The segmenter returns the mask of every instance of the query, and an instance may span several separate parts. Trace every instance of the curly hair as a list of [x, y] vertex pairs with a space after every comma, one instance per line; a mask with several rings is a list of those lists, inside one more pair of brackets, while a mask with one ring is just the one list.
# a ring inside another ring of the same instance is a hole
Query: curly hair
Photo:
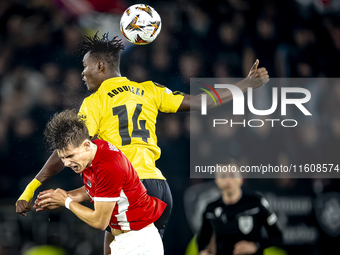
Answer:
[[47, 144], [51, 150], [64, 150], [70, 147], [76, 148], [80, 146], [85, 139], [90, 139], [89, 133], [84, 121], [85, 120], [80, 119], [75, 108], [71, 110], [66, 110], [62, 112], [55, 114], [52, 118], [47, 124], [44, 132], [45, 140]]
[[111, 41], [108, 37], [108, 33], [103, 33], [101, 40], [98, 35], [98, 30], [93, 37], [89, 36], [85, 36], [78, 44], [78, 50], [74, 53], [79, 53], [81, 57], [83, 55], [90, 51], [90, 55], [98, 60], [105, 60], [113, 69], [119, 70], [119, 55], [121, 51], [125, 49], [121, 39], [117, 39], [116, 35]]

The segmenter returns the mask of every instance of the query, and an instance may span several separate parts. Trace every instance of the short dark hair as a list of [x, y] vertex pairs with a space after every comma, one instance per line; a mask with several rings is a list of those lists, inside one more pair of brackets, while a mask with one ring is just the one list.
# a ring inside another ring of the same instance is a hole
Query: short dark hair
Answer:
[[81, 145], [83, 141], [90, 138], [87, 127], [86, 126], [84, 120], [80, 119], [77, 114], [77, 110], [73, 109], [71, 110], [66, 110], [55, 114], [52, 118], [47, 124], [44, 132], [45, 140], [47, 144], [51, 150], [63, 150], [69, 147], [77, 148]]
[[119, 70], [119, 55], [121, 51], [125, 49], [121, 39], [117, 39], [116, 35], [111, 41], [108, 37], [108, 33], [103, 33], [101, 40], [98, 35], [98, 30], [93, 37], [89, 36], [85, 36], [78, 44], [78, 48], [76, 52], [80, 54], [80, 55], [84, 55], [88, 52], [90, 52], [90, 57], [94, 57], [98, 60], [105, 60], [114, 70]]

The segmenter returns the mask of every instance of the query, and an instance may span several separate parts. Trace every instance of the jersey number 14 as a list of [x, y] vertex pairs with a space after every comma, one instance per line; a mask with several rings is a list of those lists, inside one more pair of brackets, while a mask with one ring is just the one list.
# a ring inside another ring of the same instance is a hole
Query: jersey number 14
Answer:
[[123, 105], [112, 108], [113, 112], [113, 116], [117, 115], [118, 116], [119, 124], [119, 133], [121, 137], [122, 141], [122, 146], [131, 144], [131, 137], [138, 137], [142, 138], [143, 141], [147, 143], [147, 138], [151, 137], [150, 136], [150, 131], [145, 128], [146, 120], [139, 120], [139, 124], [140, 128], [138, 126], [138, 118], [142, 110], [142, 104], [137, 104], [132, 118], [133, 128], [131, 135], [130, 137], [129, 132], [129, 128], [128, 115], [126, 105]]

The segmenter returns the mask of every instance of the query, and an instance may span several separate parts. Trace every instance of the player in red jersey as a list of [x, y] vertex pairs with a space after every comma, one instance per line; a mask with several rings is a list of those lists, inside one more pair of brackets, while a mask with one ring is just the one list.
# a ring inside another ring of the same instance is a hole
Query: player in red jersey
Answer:
[[[90, 140], [89, 134], [84, 122], [77, 115], [76, 110], [66, 110], [54, 116], [52, 120], [46, 125], [45, 136], [52, 149], [57, 151], [59, 157], [63, 162], [65, 166], [70, 168], [82, 176], [84, 183], [83, 187], [67, 192], [61, 189], [43, 191], [39, 195], [34, 207], [39, 211], [65, 206], [69, 209], [79, 218], [92, 227], [104, 230], [110, 226], [115, 239], [110, 245], [112, 254], [130, 254], [131, 250], [135, 254], [153, 254], [158, 255], [163, 254], [163, 247], [161, 237], [153, 223], [160, 217], [166, 206], [164, 202], [148, 195], [135, 170], [130, 162], [122, 152], [113, 145], [103, 140]], [[94, 210], [79, 204], [86, 200], [90, 200], [94, 205]]]

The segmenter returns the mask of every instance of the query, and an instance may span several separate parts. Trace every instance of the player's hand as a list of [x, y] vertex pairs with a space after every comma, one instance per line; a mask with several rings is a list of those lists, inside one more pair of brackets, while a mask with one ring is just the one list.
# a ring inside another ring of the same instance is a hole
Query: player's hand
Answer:
[[31, 208], [30, 203], [25, 200], [18, 200], [16, 204], [16, 213], [17, 213], [23, 216], [27, 216], [26, 212], [32, 211], [32, 206]]
[[48, 189], [50, 190], [46, 190], [39, 193], [36, 200], [35, 200], [33, 208], [36, 208], [37, 213], [38, 212], [42, 211], [55, 209], [59, 207], [60, 206], [51, 206], [43, 208], [38, 205], [42, 200], [41, 197], [42, 195], [50, 193], [54, 193], [54, 190], [52, 189]]
[[39, 198], [37, 199], [41, 200], [37, 202], [37, 206], [41, 207], [43, 209], [48, 208], [46, 209], [52, 208], [54, 209], [61, 206], [65, 206], [65, 201], [68, 196], [67, 195], [66, 191], [63, 190], [58, 188], [53, 192], [47, 192], [43, 194], [39, 194]]
[[234, 246], [233, 255], [244, 255], [253, 254], [257, 252], [258, 248], [254, 242], [244, 241], [245, 240], [237, 242]]
[[259, 60], [257, 59], [251, 68], [248, 75], [246, 79], [251, 83], [251, 87], [256, 88], [263, 86], [263, 85], [269, 81], [269, 76], [267, 71], [266, 68], [262, 67], [263, 68], [258, 68], [259, 62]]

